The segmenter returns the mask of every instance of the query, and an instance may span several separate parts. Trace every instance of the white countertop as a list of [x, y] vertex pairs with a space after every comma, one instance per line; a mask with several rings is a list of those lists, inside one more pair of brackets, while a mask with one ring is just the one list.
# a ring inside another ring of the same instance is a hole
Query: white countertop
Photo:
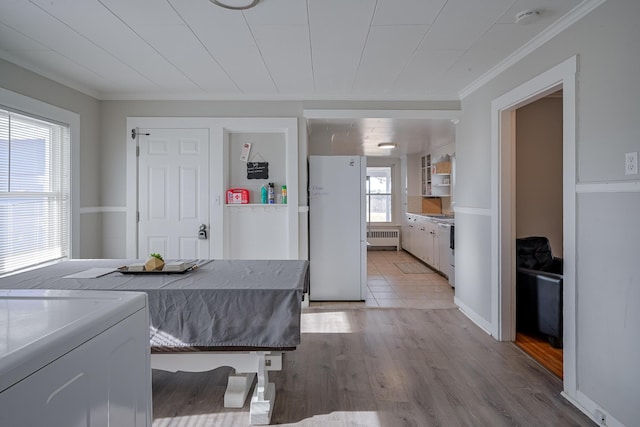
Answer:
[[0, 290], [0, 369], [0, 392], [25, 377], [106, 330], [125, 317], [147, 307], [146, 294], [130, 292], [98, 291], [24, 290]]
[[455, 224], [455, 218], [451, 215], [439, 214], [419, 213], [407, 212], [406, 215], [413, 215], [422, 217], [430, 220], [436, 222], [444, 224]]

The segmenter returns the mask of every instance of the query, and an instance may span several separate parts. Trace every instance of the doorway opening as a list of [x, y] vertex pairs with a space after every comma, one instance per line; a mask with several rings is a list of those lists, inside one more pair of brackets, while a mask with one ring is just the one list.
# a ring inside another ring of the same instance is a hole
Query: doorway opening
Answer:
[[[562, 89], [562, 251], [564, 259], [562, 271], [563, 279], [562, 320], [563, 352], [562, 356], [564, 393], [569, 397], [575, 397], [577, 392], [576, 370], [577, 366], [576, 347], [576, 156], [576, 87], [577, 57], [572, 57], [515, 88], [492, 101], [492, 163], [498, 166], [493, 171], [492, 223], [492, 293], [493, 297], [492, 312], [492, 333], [499, 341], [516, 341], [516, 270], [515, 266], [516, 244], [516, 174], [515, 151], [516, 129], [516, 110]], [[541, 164], [538, 171], [545, 172]]]
[[563, 107], [562, 90], [557, 91], [516, 109], [514, 117], [515, 133], [514, 145], [515, 173], [515, 239], [524, 239], [538, 236], [546, 239], [551, 250], [550, 254], [556, 262], [545, 268], [545, 272], [519, 269], [521, 261], [514, 257], [516, 271], [516, 345], [559, 378], [563, 377], [562, 322], [562, 280], [563, 236], [563, 160]]

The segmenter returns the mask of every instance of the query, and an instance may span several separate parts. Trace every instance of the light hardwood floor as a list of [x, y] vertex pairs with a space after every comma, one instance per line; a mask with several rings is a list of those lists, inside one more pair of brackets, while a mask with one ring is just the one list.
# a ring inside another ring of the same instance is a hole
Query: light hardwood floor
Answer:
[[524, 333], [516, 332], [516, 338], [515, 345], [540, 363], [554, 374], [561, 379], [563, 378], [563, 349], [555, 348], [550, 345], [547, 339], [543, 337]]
[[[270, 373], [270, 379], [276, 384], [277, 397], [271, 424], [296, 426], [595, 426], [589, 419], [560, 396], [562, 382], [512, 344], [498, 342], [477, 327], [455, 308], [429, 306], [428, 298], [421, 298], [410, 292], [416, 288], [443, 287], [430, 293], [438, 301], [449, 285], [435, 277], [401, 279], [391, 266], [382, 268], [375, 266], [379, 273], [368, 301], [357, 306], [346, 304], [314, 304], [303, 311], [301, 344], [295, 351], [285, 354], [282, 371]], [[229, 368], [221, 368], [207, 373], [179, 373], [153, 372], [154, 426], [248, 426], [249, 406], [239, 409], [223, 408], [223, 397]], [[380, 295], [376, 298], [375, 285], [390, 287], [384, 292], [395, 292], [397, 296]], [[422, 300], [426, 308], [412, 308], [413, 300]], [[370, 276], [372, 264], [388, 264], [390, 261], [373, 263], [370, 255]], [[378, 303], [383, 300], [383, 305], [391, 305], [396, 308], [381, 308]], [[408, 258], [401, 253], [386, 256]], [[378, 306], [371, 306], [374, 299]]]

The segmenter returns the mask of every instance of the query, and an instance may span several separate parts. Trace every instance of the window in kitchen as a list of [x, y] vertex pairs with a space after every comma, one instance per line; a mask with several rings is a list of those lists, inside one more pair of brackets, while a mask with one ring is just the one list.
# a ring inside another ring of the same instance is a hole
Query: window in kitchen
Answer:
[[70, 126], [0, 108], [0, 274], [69, 256], [70, 218]]
[[367, 222], [392, 222], [392, 166], [386, 166], [384, 167], [367, 167], [366, 204], [366, 214]]

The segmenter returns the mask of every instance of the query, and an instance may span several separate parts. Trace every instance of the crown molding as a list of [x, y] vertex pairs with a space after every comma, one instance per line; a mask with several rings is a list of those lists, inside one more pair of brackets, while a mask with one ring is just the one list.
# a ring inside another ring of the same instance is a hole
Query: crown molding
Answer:
[[201, 93], [162, 93], [142, 92], [138, 93], [106, 93], [96, 98], [102, 101], [290, 101], [294, 102], [307, 101], [364, 101], [368, 102], [383, 101], [412, 102], [453, 101], [459, 101], [458, 95], [454, 93], [437, 93], [397, 95], [363, 94], [339, 94], [335, 93], [325, 94], [310, 93], [294, 94], [223, 94]]
[[458, 93], [460, 101], [468, 96], [495, 78], [516, 63], [528, 55], [548, 41], [574, 24], [596, 8], [608, 0], [587, 0], [567, 14], [553, 24], [548, 27], [520, 48], [508, 56]]
[[[19, 67], [36, 74], [39, 76], [52, 81], [53, 82], [71, 89], [98, 100], [100, 100], [100, 93], [87, 86], [62, 77], [61, 76], [43, 69], [41, 69], [28, 62], [23, 60], [7, 51], [0, 50], [0, 59], [4, 60], [13, 65]], [[88, 69], [87, 72], [91, 72]]]

